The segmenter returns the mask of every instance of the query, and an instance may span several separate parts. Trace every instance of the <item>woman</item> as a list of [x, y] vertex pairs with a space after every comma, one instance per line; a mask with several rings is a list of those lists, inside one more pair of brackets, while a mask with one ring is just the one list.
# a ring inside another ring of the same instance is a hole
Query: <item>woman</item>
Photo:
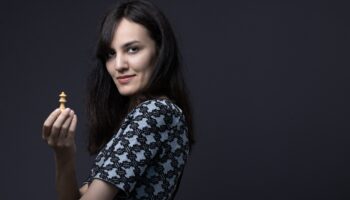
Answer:
[[54, 149], [56, 164], [56, 182], [59, 199], [148, 199], [174, 199], [193, 140], [192, 131], [191, 113], [179, 60], [179, 54], [174, 34], [167, 20], [158, 8], [148, 1], [132, 0], [118, 4], [110, 10], [103, 20], [96, 55], [97, 64], [89, 79], [89, 92], [88, 113], [90, 130], [88, 150], [92, 154], [97, 154], [94, 165], [86, 182], [78, 189], [75, 171], [75, 143], [74, 138], [77, 121], [77, 117], [72, 109], [68, 108], [63, 111], [57, 109], [51, 113], [44, 123], [42, 135], [45, 141]]

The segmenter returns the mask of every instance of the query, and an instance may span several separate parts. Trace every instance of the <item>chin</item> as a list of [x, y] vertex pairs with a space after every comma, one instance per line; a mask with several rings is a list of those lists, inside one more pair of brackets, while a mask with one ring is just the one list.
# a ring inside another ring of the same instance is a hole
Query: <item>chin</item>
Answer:
[[119, 93], [123, 96], [131, 96], [135, 94], [132, 92], [124, 91], [126, 92], [122, 91], [119, 91]]
[[118, 88], [119, 93], [123, 96], [133, 96], [136, 92], [133, 90], [126, 88], [119, 88], [121, 89]]

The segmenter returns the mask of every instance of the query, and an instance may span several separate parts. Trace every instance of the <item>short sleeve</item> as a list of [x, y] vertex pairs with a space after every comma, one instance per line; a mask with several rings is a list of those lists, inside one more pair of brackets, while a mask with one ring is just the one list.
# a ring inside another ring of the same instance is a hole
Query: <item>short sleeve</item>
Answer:
[[132, 113], [130, 113], [120, 129], [100, 152], [96, 157], [95, 164], [90, 177], [90, 182], [93, 179], [101, 179], [113, 185], [124, 192], [122, 195], [128, 196], [135, 186], [138, 180], [142, 175], [149, 164], [160, 151], [162, 144], [162, 140], [161, 133], [165, 131], [168, 127], [166, 118], [160, 113], [165, 111], [159, 107], [153, 100], [149, 102], [145, 102], [134, 109]]

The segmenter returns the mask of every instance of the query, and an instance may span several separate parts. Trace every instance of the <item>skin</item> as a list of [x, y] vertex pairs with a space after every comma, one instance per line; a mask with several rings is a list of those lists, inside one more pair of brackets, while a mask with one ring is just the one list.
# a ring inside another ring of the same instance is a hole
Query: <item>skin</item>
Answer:
[[[148, 32], [142, 25], [135, 23], [124, 18], [121, 21], [115, 32], [111, 45], [111, 49], [106, 64], [107, 70], [113, 79], [113, 80], [121, 95], [128, 96], [135, 96], [144, 89], [154, 69], [154, 59], [156, 55], [156, 51], [155, 42], [149, 37]], [[126, 76], [133, 76], [128, 79], [121, 79]]]
[[[118, 192], [117, 188], [101, 180], [94, 179], [89, 186], [86, 184], [79, 189], [76, 178], [75, 165], [75, 155], [76, 149], [75, 138], [75, 134], [77, 123], [77, 117], [72, 109], [68, 108], [64, 110], [56, 109], [50, 114], [43, 124], [42, 133], [42, 137], [50, 147], [54, 150], [56, 166], [56, 187], [58, 194], [58, 199], [63, 200], [77, 199], [88, 200], [112, 200]], [[115, 31], [111, 45], [111, 50], [106, 65], [107, 70], [111, 76], [120, 94], [128, 96], [132, 99], [144, 89], [153, 71], [154, 65], [153, 65], [156, 54], [155, 42], [150, 38], [146, 29], [141, 25], [130, 21], [126, 19], [122, 19]], [[121, 81], [119, 78], [128, 75], [132, 75], [132, 77]]]

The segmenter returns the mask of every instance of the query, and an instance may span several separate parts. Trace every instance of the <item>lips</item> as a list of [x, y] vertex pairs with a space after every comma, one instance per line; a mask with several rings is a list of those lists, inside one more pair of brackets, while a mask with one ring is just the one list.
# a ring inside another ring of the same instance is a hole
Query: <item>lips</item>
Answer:
[[123, 75], [125, 76], [121, 76], [117, 77], [118, 82], [121, 84], [126, 84], [130, 82], [131, 80], [135, 75]]

